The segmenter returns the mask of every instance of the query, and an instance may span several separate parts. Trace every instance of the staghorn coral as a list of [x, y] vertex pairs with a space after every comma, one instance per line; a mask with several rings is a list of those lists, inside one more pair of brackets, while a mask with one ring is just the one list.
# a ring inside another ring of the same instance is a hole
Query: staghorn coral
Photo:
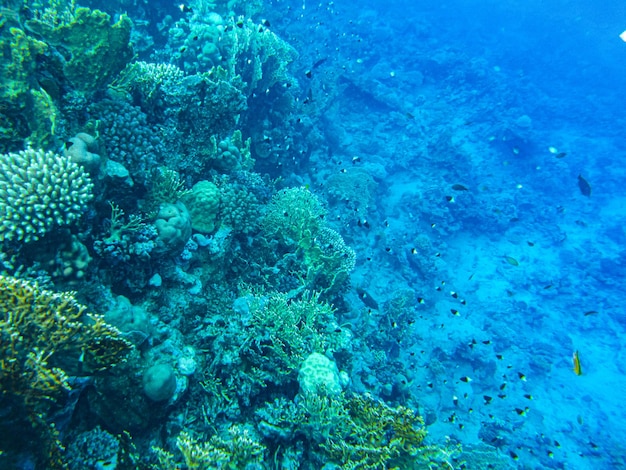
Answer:
[[57, 431], [47, 418], [52, 406], [72, 388], [68, 376], [79, 372], [83, 375], [92, 374], [107, 369], [124, 360], [131, 347], [130, 343], [120, 337], [118, 330], [105, 323], [102, 317], [86, 312], [86, 307], [78, 303], [71, 293], [56, 293], [39, 288], [35, 283], [6, 276], [0, 276], [0, 399], [8, 411], [4, 418], [4, 425], [16, 425], [26, 429], [32, 428], [44, 445], [40, 459], [46, 463], [46, 468], [64, 468]]
[[0, 162], [0, 241], [9, 240], [28, 242], [38, 239], [56, 227], [70, 224], [79, 218], [92, 198], [92, 182], [81, 166], [52, 152], [30, 149], [3, 155]]

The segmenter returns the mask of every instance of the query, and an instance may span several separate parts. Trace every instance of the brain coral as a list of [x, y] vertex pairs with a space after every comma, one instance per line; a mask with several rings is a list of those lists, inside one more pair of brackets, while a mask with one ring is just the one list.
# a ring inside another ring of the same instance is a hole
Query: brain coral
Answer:
[[27, 242], [39, 239], [55, 227], [70, 224], [80, 217], [87, 204], [93, 197], [92, 192], [93, 184], [81, 165], [52, 152], [46, 152], [29, 148], [18, 153], [3, 154], [0, 158], [0, 241], [11, 240]]

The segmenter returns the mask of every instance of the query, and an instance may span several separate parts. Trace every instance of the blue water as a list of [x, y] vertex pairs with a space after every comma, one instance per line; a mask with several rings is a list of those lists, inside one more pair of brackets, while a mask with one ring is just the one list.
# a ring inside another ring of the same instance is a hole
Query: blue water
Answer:
[[[115, 385], [94, 381], [70, 407], [75, 417], [62, 429], [61, 441], [98, 428], [116, 435], [127, 429], [147, 461], [155, 462], [151, 446], [176, 451], [175, 439], [184, 429], [205, 440], [239, 422], [272, 451], [257, 468], [343, 468], [308, 452], [299, 432], [281, 440], [261, 430], [260, 408], [279, 398], [297, 402], [298, 373], [263, 384], [228, 377], [237, 367], [242, 377], [255, 367], [236, 357], [250, 344], [234, 331], [217, 340], [216, 325], [225, 328], [236, 314], [244, 332], [253, 323], [238, 306], [240, 283], [288, 293], [298, 285], [298, 273], [276, 243], [260, 246], [261, 223], [244, 228], [238, 215], [228, 219], [234, 234], [208, 231], [211, 243], [169, 255], [121, 259], [105, 238], [111, 200], [137, 215], [150, 186], [150, 168], [163, 164], [178, 172], [186, 190], [202, 179], [253, 194], [258, 204], [246, 217], [265, 213], [272, 192], [300, 186], [321, 198], [328, 212], [324, 220], [356, 253], [356, 264], [348, 282], [322, 299], [334, 303], [336, 327], [350, 330], [350, 345], [330, 356], [349, 379], [344, 393], [369, 394], [393, 407], [403, 405], [425, 417], [429, 445], [462, 445], [452, 468], [613, 469], [626, 468], [626, 366], [624, 292], [626, 273], [625, 149], [626, 43], [619, 35], [626, 30], [626, 4], [616, 1], [383, 1], [325, 2], [277, 0], [256, 4], [235, 1], [231, 9], [270, 30], [298, 51], [288, 70], [289, 81], [250, 94], [237, 119], [201, 115], [177, 102], [154, 105], [133, 101], [146, 117], [132, 133], [145, 142], [154, 137], [147, 151], [118, 157], [111, 144], [116, 115], [134, 115], [128, 103], [102, 111], [108, 98], [101, 92], [79, 112], [67, 105], [64, 126], [50, 147], [57, 149], [91, 119], [103, 119], [101, 134], [111, 158], [125, 164], [136, 184], [132, 188], [101, 181], [95, 200], [74, 232], [92, 256], [86, 280], [63, 281], [50, 270], [39, 279], [52, 289], [77, 291], [78, 299], [119, 327], [132, 316], [142, 340], [133, 339], [140, 353]], [[136, 61], [175, 64], [190, 75], [207, 69], [207, 63], [167, 32], [166, 14], [190, 28], [204, 23], [198, 12], [209, 2], [188, 2], [189, 14], [169, 2], [89, 2], [116, 17], [125, 10], [135, 22]], [[185, 391], [166, 406], [139, 405], [126, 395], [141, 394], [141, 385], [129, 385], [152, 363], [166, 359], [176, 365], [178, 379], [185, 375]], [[200, 163], [211, 134], [225, 139], [236, 129], [252, 139], [253, 177]], [[227, 394], [239, 390], [236, 402], [209, 419], [206, 377], [215, 373]], [[3, 254], [19, 253], [30, 278], [47, 270], [41, 259], [43, 247], [2, 245]], [[110, 391], [127, 383], [129, 388], [98, 409], [89, 387]], [[186, 348], [194, 349], [200, 374], [180, 373]], [[127, 407], [145, 422], [107, 417], [106, 407]], [[33, 469], [37, 459], [27, 445], [14, 461]], [[178, 120], [177, 134], [167, 125], [174, 114]], [[216, 10], [227, 19], [225, 2], [217, 2]], [[133, 246], [155, 239], [147, 232]], [[212, 128], [194, 128], [194, 122], [211, 123]], [[580, 360], [580, 375], [574, 371], [574, 354]], [[206, 99], [190, 92], [185, 100]], [[293, 277], [279, 270], [293, 268]]]

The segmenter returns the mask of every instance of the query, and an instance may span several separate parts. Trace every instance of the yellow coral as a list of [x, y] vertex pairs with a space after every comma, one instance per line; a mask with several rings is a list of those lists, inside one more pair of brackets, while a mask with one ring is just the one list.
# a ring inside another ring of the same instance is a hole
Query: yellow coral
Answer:
[[76, 301], [71, 293], [57, 293], [42, 289], [32, 282], [0, 275], [0, 393], [3, 398], [23, 410], [22, 419], [28, 419], [44, 443], [47, 454], [42, 457], [50, 468], [62, 467], [59, 458], [61, 448], [55, 428], [47, 422], [46, 415], [50, 408], [50, 402], [58, 399], [71, 388], [68, 382], [68, 372], [72, 374], [79, 371], [83, 374], [108, 368], [123, 360], [131, 347], [130, 343], [120, 337], [117, 330], [103, 321], [102, 317], [87, 313], [87, 308]]

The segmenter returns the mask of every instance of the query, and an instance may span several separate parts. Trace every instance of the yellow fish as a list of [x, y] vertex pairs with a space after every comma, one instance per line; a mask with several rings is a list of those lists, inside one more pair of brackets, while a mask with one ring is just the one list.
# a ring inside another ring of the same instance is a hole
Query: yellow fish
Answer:
[[575, 374], [579, 376], [582, 375], [582, 371], [578, 350], [576, 350], [573, 354], [572, 358], [573, 364], [573, 370]]

